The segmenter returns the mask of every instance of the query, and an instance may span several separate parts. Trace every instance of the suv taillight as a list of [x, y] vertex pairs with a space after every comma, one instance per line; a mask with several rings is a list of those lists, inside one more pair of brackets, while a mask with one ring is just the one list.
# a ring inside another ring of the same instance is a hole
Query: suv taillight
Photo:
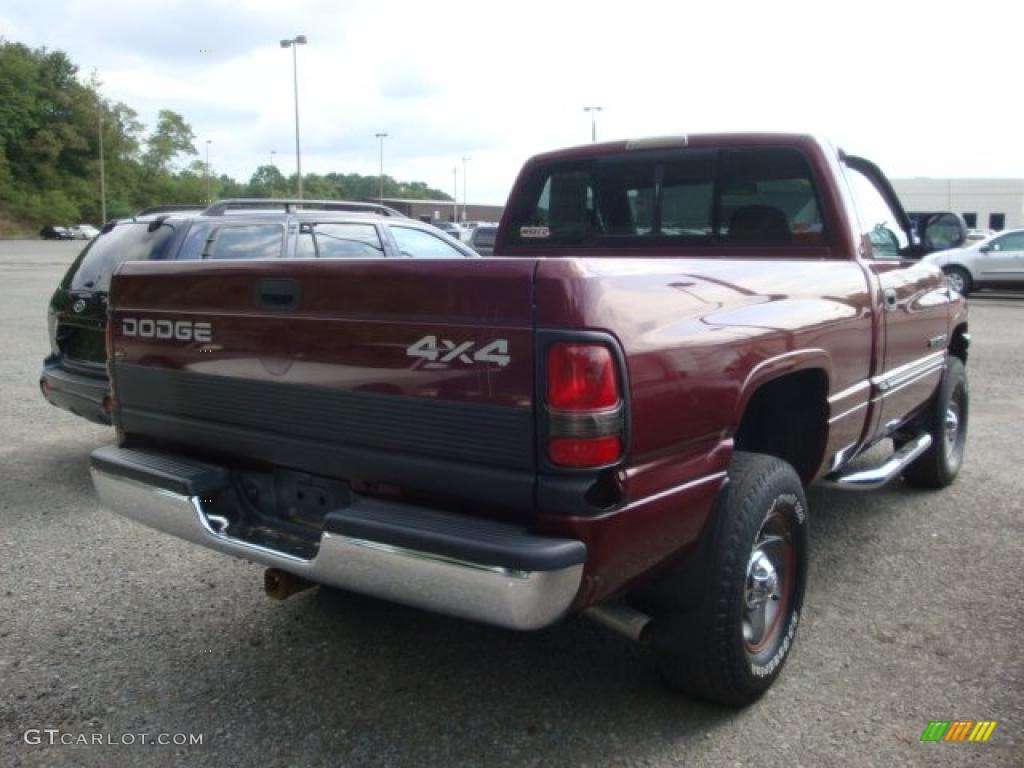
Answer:
[[609, 348], [601, 344], [556, 342], [548, 348], [546, 396], [548, 425], [547, 457], [555, 465], [585, 469], [616, 463], [623, 455], [624, 411], [616, 362]]

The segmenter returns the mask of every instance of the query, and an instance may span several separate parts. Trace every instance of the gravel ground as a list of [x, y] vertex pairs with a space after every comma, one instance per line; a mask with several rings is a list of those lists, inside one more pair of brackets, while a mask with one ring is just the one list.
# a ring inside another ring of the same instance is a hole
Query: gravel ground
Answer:
[[[45, 302], [79, 245], [25, 241], [0, 243], [0, 425], [0, 677], [0, 766], [309, 765], [313, 766], [828, 765], [1024, 765], [1021, 563], [1024, 542], [1021, 426], [1024, 422], [1024, 296], [986, 297], [972, 302], [971, 431], [966, 464], [956, 486], [939, 493], [917, 492], [899, 485], [863, 496], [811, 489], [812, 573], [797, 649], [774, 690], [743, 712], [724, 711], [679, 697], [660, 686], [646, 652], [580, 618], [535, 634], [514, 634], [326, 590], [312, 590], [278, 604], [262, 595], [262, 569], [156, 534], [99, 508], [86, 472], [90, 449], [110, 441], [111, 433], [46, 404], [37, 391], [38, 367], [46, 352]], [[991, 719], [999, 722], [988, 744], [919, 743], [924, 726], [934, 719]], [[132, 745], [24, 743], [26, 729], [59, 729], [63, 734], [135, 739]], [[140, 744], [161, 734], [202, 734], [201, 746]]]

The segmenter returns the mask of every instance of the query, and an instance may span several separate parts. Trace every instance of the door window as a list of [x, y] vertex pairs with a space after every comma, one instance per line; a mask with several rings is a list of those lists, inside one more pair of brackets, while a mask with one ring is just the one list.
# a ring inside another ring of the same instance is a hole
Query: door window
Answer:
[[[297, 246], [297, 255], [309, 257], [315, 255], [321, 258], [380, 258], [385, 255], [376, 226], [368, 223], [344, 223], [323, 222], [303, 227]], [[313, 242], [308, 239], [311, 233]], [[312, 246], [313, 253], [309, 253]]]
[[881, 260], [898, 260], [902, 251], [909, 247], [909, 237], [899, 222], [899, 218], [889, 203], [869, 178], [858, 170], [847, 167], [846, 174], [860, 221], [860, 232], [870, 242], [873, 258]]
[[401, 226], [392, 225], [391, 231], [403, 256], [417, 258], [451, 259], [467, 257], [462, 252], [440, 238], [422, 230]]
[[283, 227], [277, 224], [247, 224], [245, 225], [232, 225], [221, 227], [215, 234], [212, 240], [208, 243], [204, 258], [217, 260], [234, 259], [256, 259], [275, 258], [281, 255], [283, 240]]
[[1000, 252], [1015, 251], [1024, 251], [1024, 232], [1012, 233], [993, 239], [989, 244], [991, 250]]

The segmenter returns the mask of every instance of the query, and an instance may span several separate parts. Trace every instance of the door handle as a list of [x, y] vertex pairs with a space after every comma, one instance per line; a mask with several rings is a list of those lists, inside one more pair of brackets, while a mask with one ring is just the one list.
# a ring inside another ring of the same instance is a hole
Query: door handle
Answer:
[[885, 310], [890, 311], [895, 311], [898, 303], [896, 290], [892, 288], [886, 288], [883, 293], [883, 305]]
[[302, 296], [302, 285], [299, 281], [290, 279], [265, 279], [257, 282], [255, 289], [255, 303], [257, 307], [272, 311], [289, 311], [295, 309], [300, 303]]

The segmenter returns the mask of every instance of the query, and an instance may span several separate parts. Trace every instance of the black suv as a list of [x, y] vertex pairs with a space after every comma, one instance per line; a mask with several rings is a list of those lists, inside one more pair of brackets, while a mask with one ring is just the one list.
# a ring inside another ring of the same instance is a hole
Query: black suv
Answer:
[[44, 361], [40, 379], [41, 392], [50, 403], [100, 424], [110, 424], [110, 402], [106, 363], [105, 333], [107, 316], [107, 296], [111, 278], [122, 262], [133, 260], [251, 259], [256, 258], [477, 258], [475, 251], [427, 224], [406, 217], [392, 209], [372, 204], [329, 201], [259, 200], [223, 200], [202, 211], [142, 212], [133, 218], [108, 223], [73, 262], [50, 301], [48, 319], [51, 353]]

